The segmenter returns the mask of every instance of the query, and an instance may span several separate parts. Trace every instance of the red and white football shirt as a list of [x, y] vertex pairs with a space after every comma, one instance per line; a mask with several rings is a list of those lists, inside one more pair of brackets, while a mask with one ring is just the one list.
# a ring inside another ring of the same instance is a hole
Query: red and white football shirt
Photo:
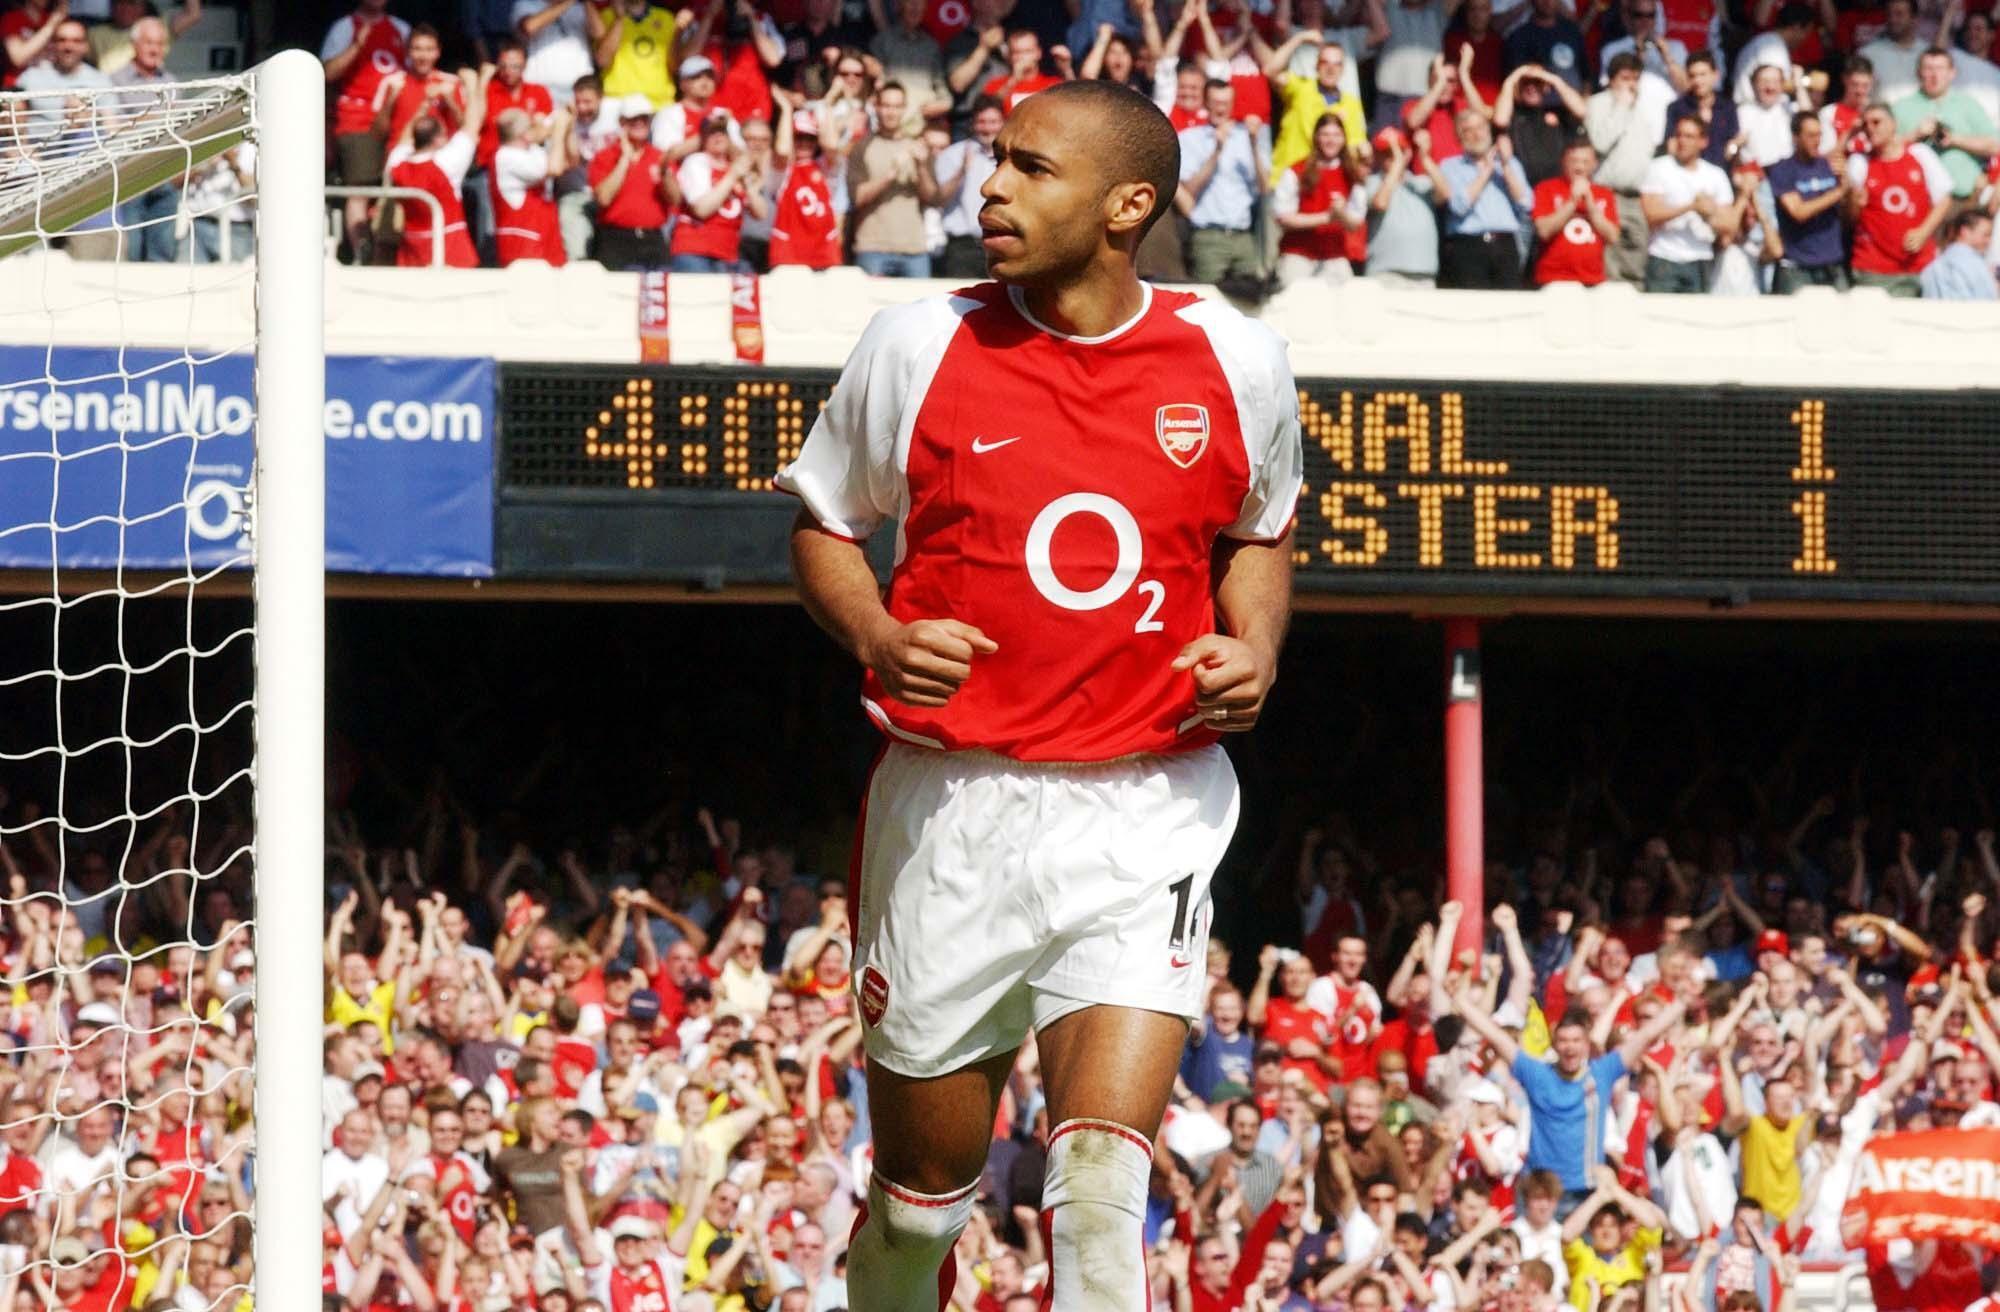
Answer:
[[1196, 710], [1193, 676], [1170, 667], [1188, 641], [1214, 631], [1210, 553], [1218, 536], [1273, 542], [1287, 534], [1301, 486], [1298, 399], [1281, 338], [1222, 303], [1146, 287], [1141, 311], [1120, 328], [1096, 338], [1067, 337], [1034, 321], [1018, 291], [992, 283], [882, 311], [865, 332], [797, 460], [779, 474], [778, 486], [801, 497], [824, 530], [860, 541], [892, 519], [900, 524], [887, 610], [899, 622], [948, 617], [976, 626], [998, 645], [943, 708], [913, 708], [888, 697], [871, 671], [864, 683], [864, 706], [884, 731], [909, 743], [949, 750], [981, 749], [1025, 761], [1087, 762], [1193, 748], [1217, 741]]
[[1345, 1080], [1375, 1076], [1374, 1043], [1381, 1027], [1382, 1005], [1379, 995], [1369, 981], [1357, 980], [1350, 986], [1336, 974], [1317, 977], [1305, 996], [1305, 1003], [1328, 1018], [1332, 1039], [1332, 1050], [1342, 1063], [1342, 1075]]
[[[609, 1260], [583, 1269], [593, 1298], [613, 1312], [672, 1312], [678, 1303], [677, 1295], [684, 1281], [685, 1263], [669, 1254], [651, 1259], [630, 1271]], [[600, 1236], [600, 1245], [608, 1245], [607, 1241]]]
[[1904, 238], [1927, 218], [1934, 206], [1951, 196], [1951, 178], [1929, 146], [1913, 143], [1893, 161], [1874, 157], [1851, 156], [1848, 161], [1848, 179], [1867, 196], [1855, 223], [1852, 259], [1854, 271], [1890, 275], [1913, 275], [1921, 272], [1936, 255], [1935, 233], [1915, 253], [1904, 250]]

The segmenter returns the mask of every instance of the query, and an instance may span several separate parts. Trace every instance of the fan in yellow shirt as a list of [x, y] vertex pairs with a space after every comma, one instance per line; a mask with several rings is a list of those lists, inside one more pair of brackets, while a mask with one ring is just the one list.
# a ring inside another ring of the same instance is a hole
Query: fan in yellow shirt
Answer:
[[1626, 1285], [1643, 1282], [1648, 1273], [1648, 1257], [1662, 1246], [1666, 1216], [1654, 1203], [1622, 1189], [1614, 1170], [1600, 1164], [1595, 1171], [1595, 1189], [1568, 1217], [1562, 1229], [1563, 1255], [1569, 1274], [1569, 1302], [1582, 1312], [1593, 1306], [1592, 1286], [1598, 1299]]
[[1802, 1199], [1802, 1180], [1799, 1157], [1811, 1138], [1814, 1120], [1803, 1113], [1797, 1088], [1783, 1073], [1767, 1079], [1764, 1086], [1765, 1111], [1753, 1116], [1747, 1111], [1739, 1075], [1727, 1058], [1720, 1063], [1725, 1114], [1721, 1126], [1723, 1133], [1738, 1135], [1743, 1194], [1758, 1199], [1772, 1218], [1781, 1224], [1789, 1219]]

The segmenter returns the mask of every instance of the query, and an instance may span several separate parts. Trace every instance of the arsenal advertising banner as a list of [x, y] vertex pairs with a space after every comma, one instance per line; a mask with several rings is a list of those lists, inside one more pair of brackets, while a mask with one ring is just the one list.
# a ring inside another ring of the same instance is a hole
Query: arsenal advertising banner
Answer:
[[1892, 1135], [1872, 1140], [1857, 1162], [1853, 1191], [1842, 1218], [1843, 1235], [1852, 1243], [1882, 1244], [1894, 1239], [1947, 1239], [2000, 1248], [2000, 1129], [1963, 1130], [1949, 1129]]

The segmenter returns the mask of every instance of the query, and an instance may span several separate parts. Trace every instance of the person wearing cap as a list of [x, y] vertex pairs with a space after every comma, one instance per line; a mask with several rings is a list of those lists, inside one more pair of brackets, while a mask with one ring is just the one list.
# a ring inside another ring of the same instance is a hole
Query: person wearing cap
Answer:
[[688, 1253], [711, 1200], [709, 1186], [703, 1172], [684, 1172], [679, 1199], [681, 1221], [663, 1241], [658, 1223], [636, 1214], [619, 1216], [609, 1225], [610, 1253], [606, 1253], [590, 1214], [583, 1176], [583, 1151], [566, 1151], [561, 1166], [564, 1231], [578, 1256], [590, 1294], [610, 1312], [664, 1312], [678, 1305], [689, 1273]]
[[1668, 153], [1652, 160], [1641, 187], [1641, 204], [1651, 233], [1647, 248], [1645, 290], [1652, 293], [1700, 294], [1710, 290], [1717, 242], [1734, 235], [1742, 221], [1742, 209], [1729, 176], [1701, 156], [1708, 140], [1708, 129], [1698, 117], [1687, 115], [1674, 124], [1668, 138]]
[[[675, 101], [663, 107], [652, 117], [651, 142], [664, 153], [667, 162], [674, 165], [701, 149], [701, 128], [706, 121], [719, 115], [733, 125], [734, 119], [730, 112], [714, 104], [719, 81], [716, 65], [708, 56], [697, 53], [682, 59], [677, 70], [677, 91]], [[628, 106], [635, 102], [628, 96]]]
[[644, 95], [656, 110], [675, 101], [676, 92], [671, 55], [677, 46], [678, 18], [674, 7], [649, 0], [612, 0], [607, 5], [586, 7], [588, 34], [596, 64], [601, 68], [603, 94], [619, 99], [634, 95]]
[[604, 148], [592, 161], [589, 178], [598, 211], [592, 257], [612, 271], [666, 268], [669, 256], [662, 230], [681, 200], [680, 187], [661, 150], [653, 144], [654, 118], [650, 103], [644, 96], [629, 96], [620, 107], [622, 134], [615, 145]]
[[1843, 173], [1823, 155], [1824, 124], [1818, 114], [1802, 109], [1792, 115], [1792, 154], [1768, 167], [1765, 173], [1776, 205], [1775, 225], [1784, 250], [1775, 272], [1773, 291], [1789, 295], [1806, 286], [1827, 286], [1844, 290], [1849, 284], [1840, 211], [1849, 185]]

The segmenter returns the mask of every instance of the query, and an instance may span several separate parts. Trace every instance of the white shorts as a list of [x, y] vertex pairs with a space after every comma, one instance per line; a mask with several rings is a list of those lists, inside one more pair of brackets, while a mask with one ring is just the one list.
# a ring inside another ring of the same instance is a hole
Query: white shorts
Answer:
[[1211, 879], [1235, 828], [1239, 808], [1237, 776], [1221, 747], [1087, 765], [1035, 765], [978, 752], [946, 752], [892, 742], [877, 763], [867, 789], [856, 857], [854, 982], [870, 1059], [914, 1079], [940, 1075], [1018, 1047], [1029, 1032], [1088, 1005], [1107, 1004], [1196, 1017], [1204, 1001]]

